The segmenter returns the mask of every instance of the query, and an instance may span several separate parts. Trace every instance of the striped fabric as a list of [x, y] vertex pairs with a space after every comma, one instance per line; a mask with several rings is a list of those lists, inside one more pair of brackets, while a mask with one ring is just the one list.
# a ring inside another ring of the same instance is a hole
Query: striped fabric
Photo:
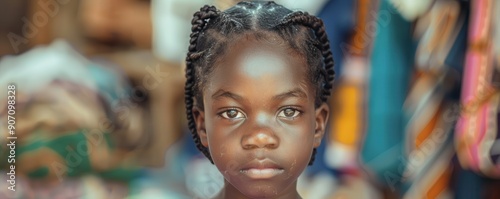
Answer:
[[453, 114], [458, 112], [458, 108], [452, 99], [447, 99], [445, 95], [451, 91], [449, 79], [450, 68], [445, 65], [445, 61], [464, 23], [463, 18], [460, 18], [460, 5], [455, 1], [440, 1], [435, 3], [427, 14], [423, 15], [417, 23], [417, 28], [416, 32], [420, 39], [416, 54], [417, 75], [405, 103], [405, 110], [408, 120], [406, 127], [406, 142], [407, 164], [403, 177], [406, 190], [403, 198], [451, 198], [450, 192], [448, 189], [453, 167], [451, 161], [454, 154], [452, 139], [452, 130], [456, 120]]
[[493, 162], [492, 155], [497, 155], [492, 153], [493, 146], [497, 146], [498, 141], [494, 142], [498, 138], [497, 119], [498, 105], [500, 96], [492, 84], [492, 75], [494, 71], [491, 38], [492, 17], [493, 13], [494, 0], [476, 0], [472, 2], [469, 33], [469, 45], [466, 57], [466, 64], [463, 78], [461, 102], [462, 108], [462, 113], [457, 126], [455, 143], [458, 156], [462, 167], [493, 177], [500, 177], [500, 167], [498, 163]]

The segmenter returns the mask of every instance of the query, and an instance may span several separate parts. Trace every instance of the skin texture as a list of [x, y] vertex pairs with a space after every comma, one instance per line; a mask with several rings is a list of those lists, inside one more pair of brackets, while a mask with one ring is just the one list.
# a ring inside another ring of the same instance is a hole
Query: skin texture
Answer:
[[[240, 38], [229, 47], [224, 55], [216, 63], [215, 69], [210, 75], [208, 82], [203, 91], [203, 98], [204, 110], [194, 107], [193, 112], [198, 134], [203, 145], [209, 149], [216, 166], [225, 178], [224, 188], [219, 194], [217, 198], [229, 198], [233, 199], [246, 198], [301, 198], [296, 189], [297, 179], [307, 166], [312, 154], [313, 149], [319, 146], [323, 137], [329, 110], [325, 103], [318, 107], [314, 106], [315, 92], [306, 75], [307, 65], [303, 56], [286, 46], [273, 44], [247, 35]], [[271, 167], [276, 168], [276, 174], [272, 177], [252, 177], [241, 171], [251, 167], [260, 167], [266, 168]]]

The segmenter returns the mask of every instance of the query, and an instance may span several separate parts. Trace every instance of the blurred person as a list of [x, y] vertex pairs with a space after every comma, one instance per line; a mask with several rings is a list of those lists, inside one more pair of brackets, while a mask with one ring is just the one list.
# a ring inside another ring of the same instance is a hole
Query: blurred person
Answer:
[[[182, 72], [181, 63], [173, 59], [164, 59], [155, 52], [154, 47], [158, 42], [155, 38], [155, 30], [159, 27], [155, 23], [155, 17], [154, 12], [157, 7], [153, 2], [145, 0], [128, 0], [124, 1], [107, 0], [103, 1], [79, 1], [78, 18], [82, 25], [84, 36], [90, 41], [84, 51], [92, 60], [119, 66], [125, 71], [130, 80], [138, 98], [145, 98], [140, 105], [147, 111], [148, 117], [142, 119], [152, 138], [148, 144], [140, 148], [144, 154], [140, 158], [144, 165], [158, 168], [162, 168], [165, 163], [165, 153], [168, 148], [178, 141], [181, 136], [183, 125], [182, 110], [178, 108], [182, 101], [182, 85], [184, 78]], [[171, 28], [163, 34], [168, 35], [177, 28]]]
[[[85, 67], [94, 72], [84, 78], [95, 79], [108, 79], [103, 88], [112, 84], [118, 84], [117, 78], [112, 78], [103, 71], [118, 69], [123, 72], [124, 81], [131, 84], [127, 94], [122, 93], [114, 94], [107, 92], [102, 92], [103, 96], [123, 97], [128, 94], [132, 99], [124, 99], [125, 103], [136, 100], [132, 109], [115, 104], [120, 117], [130, 114], [134, 117], [130, 123], [132, 135], [121, 134], [116, 136], [116, 142], [133, 151], [135, 163], [152, 167], [161, 168], [173, 161], [169, 159], [165, 161], [165, 150], [178, 140], [183, 123], [180, 116], [183, 112], [178, 105], [182, 103], [182, 88], [183, 78], [180, 65], [170, 60], [160, 60], [150, 52], [152, 32], [150, 9], [149, 1], [37, 1], [26, 3], [30, 8], [25, 17], [29, 24], [33, 23], [37, 31], [33, 38], [29, 38], [21, 32], [19, 35], [27, 38], [30, 44], [22, 49], [28, 49], [34, 46], [42, 50], [41, 45], [48, 44], [59, 38], [65, 39], [71, 47], [80, 52], [89, 59], [88, 62], [102, 67]], [[132, 184], [130, 193], [138, 197], [143, 192], [152, 190], [147, 188], [165, 186], [161, 184], [151, 185], [151, 174], [149, 170], [130, 182]], [[60, 98], [59, 104], [77, 104], [76, 110], [67, 108], [67, 112], [80, 112], [86, 115], [100, 108], [94, 108], [87, 98], [76, 99], [70, 93], [67, 98]], [[38, 111], [30, 112], [34, 120], [30, 124], [36, 125], [43, 120], [45, 110], [51, 110], [50, 106], [36, 101], [33, 106]], [[71, 170], [72, 174], [84, 174], [93, 168], [77, 167]], [[36, 24], [33, 16], [47, 16], [48, 21], [42, 25]], [[127, 166], [118, 160], [115, 165], [105, 161], [101, 163], [109, 167], [118, 166]], [[58, 123], [57, 128], [73, 128], [73, 123], [67, 122], [66, 125]], [[49, 184], [39, 183], [38, 190], [49, 189]], [[113, 176], [127, 178], [127, 173], [114, 172]], [[77, 62], [74, 56], [67, 57], [67, 63]], [[53, 91], [60, 93], [66, 93], [67, 86]], [[46, 65], [37, 69], [43, 70], [54, 66]], [[30, 62], [34, 67], [40, 65], [35, 62]], [[121, 156], [115, 154], [110, 161]], [[76, 118], [70, 117], [65, 121], [72, 121]], [[103, 181], [102, 176], [98, 176], [97, 181]], [[75, 177], [76, 181], [88, 179]], [[102, 153], [102, 157], [94, 157], [107, 158], [106, 153]], [[23, 55], [19, 60], [27, 59]], [[80, 104], [80, 100], [89, 104]], [[31, 183], [33, 179], [27, 179]], [[36, 156], [42, 158], [47, 156]], [[50, 84], [54, 87], [60, 87]], [[166, 194], [162, 192], [157, 194]]]
[[[3, 35], [0, 38], [0, 56], [7, 54], [13, 54], [15, 50], [11, 45], [13, 37], [22, 33], [22, 26], [23, 25], [12, 19], [18, 19], [27, 12], [26, 6], [27, 0], [25, 1], [14, 1], [10, 2], [8, 1], [4, 1], [0, 2], [0, 12], [2, 16], [0, 18], [0, 35]], [[23, 49], [17, 49], [20, 51]]]
[[[145, 126], [150, 129], [147, 133], [154, 134], [153, 142], [141, 148], [147, 155], [141, 156], [143, 165], [158, 166], [164, 164], [163, 159], [167, 148], [181, 136], [182, 118], [177, 116], [183, 114], [177, 107], [182, 103], [182, 89], [183, 77], [181, 65], [172, 61], [159, 59], [151, 53], [152, 26], [150, 2], [141, 0], [119, 1], [82, 1], [78, 0], [54, 1], [35, 0], [27, 3], [29, 12], [21, 18], [23, 28], [20, 35], [28, 40], [29, 45], [20, 45], [19, 48], [27, 49], [39, 45], [46, 45], [57, 39], [64, 39], [76, 50], [92, 61], [107, 67], [120, 67], [125, 73], [127, 80], [131, 82], [135, 97], [144, 99], [139, 105], [148, 112], [147, 117], [142, 118]], [[24, 34], [29, 29], [34, 34]]]
[[152, 23], [150, 9], [150, 2], [147, 0], [87, 0], [80, 2], [80, 17], [85, 34], [89, 38], [97, 41], [112, 44], [117, 44], [121, 43], [126, 44], [131, 44], [140, 48], [151, 48], [152, 38]]

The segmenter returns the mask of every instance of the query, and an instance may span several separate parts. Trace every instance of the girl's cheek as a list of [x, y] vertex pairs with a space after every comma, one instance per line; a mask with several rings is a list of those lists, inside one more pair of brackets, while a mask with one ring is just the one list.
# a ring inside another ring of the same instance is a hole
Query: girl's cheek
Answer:
[[279, 125], [284, 127], [287, 128], [294, 128], [294, 129], [303, 127], [307, 125], [308, 125], [307, 115], [300, 115], [300, 116], [293, 118], [277, 118], [277, 121]]

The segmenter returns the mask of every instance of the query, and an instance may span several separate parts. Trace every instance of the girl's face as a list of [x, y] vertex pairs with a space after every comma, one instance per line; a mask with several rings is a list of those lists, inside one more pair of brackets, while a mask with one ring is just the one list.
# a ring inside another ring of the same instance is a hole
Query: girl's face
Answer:
[[239, 195], [244, 197], [257, 198], [281, 196], [287, 198], [297, 197], [296, 186], [297, 178], [307, 166], [311, 158], [313, 149], [320, 145], [324, 132], [329, 110], [326, 104], [315, 109], [314, 105], [315, 95], [314, 89], [307, 77], [307, 64], [303, 57], [280, 44], [275, 44], [246, 37], [242, 38], [228, 49], [224, 55], [216, 64], [215, 68], [204, 87], [203, 96], [204, 110], [194, 109], [194, 114], [197, 127], [197, 131], [203, 145], [209, 148], [214, 163], [226, 179], [225, 195], [235, 198]]

